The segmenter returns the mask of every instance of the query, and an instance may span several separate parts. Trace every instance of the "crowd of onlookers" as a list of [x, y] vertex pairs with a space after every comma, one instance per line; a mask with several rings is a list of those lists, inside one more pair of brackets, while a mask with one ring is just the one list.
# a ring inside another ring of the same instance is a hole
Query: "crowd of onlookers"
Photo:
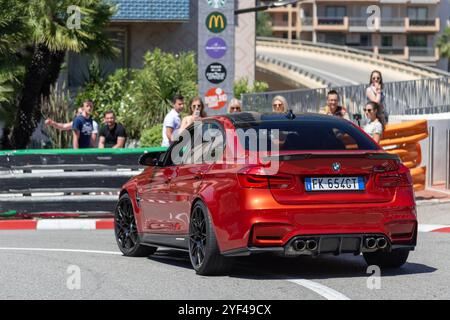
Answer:
[[[363, 109], [367, 122], [363, 129], [368, 134], [378, 143], [381, 139], [383, 131], [388, 119], [387, 111], [385, 107], [385, 95], [383, 91], [383, 83], [382, 76], [380, 71], [375, 70], [371, 73], [369, 84], [366, 91], [367, 102]], [[162, 134], [163, 141], [162, 146], [168, 147], [176, 135], [186, 128], [197, 119], [206, 117], [205, 108], [202, 99], [199, 97], [194, 98], [190, 103], [189, 108], [189, 115], [181, 119], [180, 114], [184, 107], [184, 98], [180, 95], [175, 95], [172, 102], [173, 108], [166, 116], [164, 120]], [[340, 98], [339, 93], [335, 90], [330, 90], [327, 94], [327, 102], [325, 106], [321, 108], [320, 113], [339, 117], [350, 120], [349, 115], [345, 107], [340, 105]], [[282, 95], [277, 95], [272, 100], [272, 112], [277, 113], [284, 113], [288, 112], [289, 108], [287, 100]], [[242, 112], [243, 110], [241, 103], [238, 99], [233, 98], [228, 105], [228, 113]]]
[[[100, 130], [97, 122], [93, 120], [91, 116], [94, 106], [92, 100], [86, 100], [78, 110], [77, 115], [72, 122], [64, 123], [59, 123], [47, 118], [45, 124], [60, 130], [72, 130], [73, 140], [73, 148], [125, 148], [126, 133], [125, 129], [121, 124], [116, 122], [116, 114], [111, 110], [104, 112], [104, 123]], [[368, 122], [363, 128], [376, 142], [380, 141], [388, 116], [385, 106], [385, 95], [383, 91], [383, 82], [381, 72], [376, 70], [371, 73], [369, 85], [366, 90], [367, 102], [363, 109]], [[183, 95], [177, 94], [172, 98], [172, 110], [164, 117], [162, 132], [162, 146], [168, 147], [178, 134], [185, 129], [196, 120], [206, 117], [205, 106], [201, 97], [195, 97], [190, 102], [188, 110], [189, 114], [181, 119], [181, 115], [185, 104]], [[321, 108], [320, 113], [343, 118], [349, 120], [349, 115], [345, 107], [341, 105], [339, 93], [335, 90], [330, 90], [327, 94], [325, 107]], [[283, 96], [277, 95], [272, 100], [272, 113], [286, 113], [289, 109], [288, 102]], [[243, 108], [241, 103], [238, 99], [232, 98], [228, 105], [227, 113], [242, 112]]]

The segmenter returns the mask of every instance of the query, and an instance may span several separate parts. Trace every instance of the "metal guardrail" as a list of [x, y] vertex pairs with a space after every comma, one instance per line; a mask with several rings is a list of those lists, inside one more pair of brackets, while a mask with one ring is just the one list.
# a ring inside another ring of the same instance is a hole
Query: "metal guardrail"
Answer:
[[328, 49], [330, 52], [335, 51], [341, 52], [350, 53], [371, 59], [377, 60], [381, 62], [389, 62], [405, 68], [414, 69], [429, 73], [437, 77], [450, 77], [450, 73], [437, 69], [429, 67], [424, 65], [412, 63], [408, 61], [403, 60], [385, 56], [373, 53], [363, 50], [359, 50], [351, 47], [345, 46], [336, 45], [324, 43], [318, 43], [309, 41], [293, 39], [286, 39], [270, 37], [257, 37], [257, 41], [262, 41], [275, 43], [296, 45], [317, 48]]
[[144, 148], [142, 149], [91, 149], [69, 150], [28, 150], [0, 152], [0, 212], [15, 211], [19, 213], [66, 212], [74, 213], [79, 212], [97, 212], [113, 213], [118, 197], [118, 192], [123, 184], [143, 169], [138, 163], [139, 157], [144, 153], [150, 151], [162, 151], [166, 148]]
[[[392, 115], [406, 115], [450, 112], [450, 76], [449, 78], [427, 79], [421, 79], [408, 81], [392, 82], [385, 83], [384, 91], [385, 95], [385, 105], [388, 112]], [[366, 94], [367, 85], [349, 85], [351, 86], [333, 87], [314, 89], [304, 89], [280, 91], [252, 94], [244, 94], [241, 96], [244, 109], [249, 111], [270, 112], [272, 99], [277, 95], [281, 95], [286, 98], [290, 108], [295, 112], [319, 112], [320, 108], [326, 105], [326, 94], [331, 89], [336, 89], [340, 95], [342, 105], [346, 107], [350, 114], [362, 113], [362, 109], [365, 105], [367, 101]]]

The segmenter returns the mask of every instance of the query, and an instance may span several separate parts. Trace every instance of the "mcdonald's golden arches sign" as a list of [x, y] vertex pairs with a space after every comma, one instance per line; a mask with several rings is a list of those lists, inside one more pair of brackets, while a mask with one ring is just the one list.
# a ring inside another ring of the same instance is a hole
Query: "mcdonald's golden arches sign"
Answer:
[[219, 33], [225, 30], [225, 29], [227, 25], [227, 21], [225, 15], [219, 12], [212, 12], [207, 16], [206, 21], [206, 26], [209, 31], [215, 33]]

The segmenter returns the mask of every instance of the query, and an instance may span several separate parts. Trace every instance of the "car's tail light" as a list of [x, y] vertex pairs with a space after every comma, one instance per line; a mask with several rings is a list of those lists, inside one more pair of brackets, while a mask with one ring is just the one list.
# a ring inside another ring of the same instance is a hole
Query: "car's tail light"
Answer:
[[376, 179], [376, 185], [379, 187], [408, 187], [412, 186], [412, 178], [410, 172], [408, 168], [401, 163], [398, 170], [390, 172], [382, 173], [377, 174]]
[[256, 166], [254, 167], [247, 167], [243, 169], [238, 172], [238, 179], [241, 187], [245, 188], [276, 189], [288, 189], [292, 188], [295, 182], [294, 176], [288, 175], [282, 175], [278, 174], [274, 175], [270, 175], [266, 173], [264, 167]]

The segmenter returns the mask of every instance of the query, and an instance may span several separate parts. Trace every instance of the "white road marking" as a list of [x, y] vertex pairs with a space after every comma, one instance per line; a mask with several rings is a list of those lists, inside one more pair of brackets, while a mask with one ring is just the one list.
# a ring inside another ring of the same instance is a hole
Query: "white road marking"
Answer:
[[328, 300], [350, 300], [350, 298], [339, 292], [326, 286], [310, 280], [300, 279], [293, 279], [287, 281], [297, 284], [313, 291]]
[[447, 225], [443, 225], [425, 224], [419, 224], [418, 229], [419, 232], [430, 232], [434, 230], [443, 228], [450, 227]]
[[102, 254], [119, 255], [124, 255], [120, 252], [114, 251], [106, 251], [92, 250], [72, 249], [67, 249], [47, 248], [26, 248], [6, 247], [0, 247], [0, 250], [11, 251], [37, 251], [58, 252], [65, 252], [86, 253]]
[[96, 221], [98, 220], [92, 219], [50, 219], [48, 220], [38, 220], [37, 225], [37, 230], [96, 230]]

